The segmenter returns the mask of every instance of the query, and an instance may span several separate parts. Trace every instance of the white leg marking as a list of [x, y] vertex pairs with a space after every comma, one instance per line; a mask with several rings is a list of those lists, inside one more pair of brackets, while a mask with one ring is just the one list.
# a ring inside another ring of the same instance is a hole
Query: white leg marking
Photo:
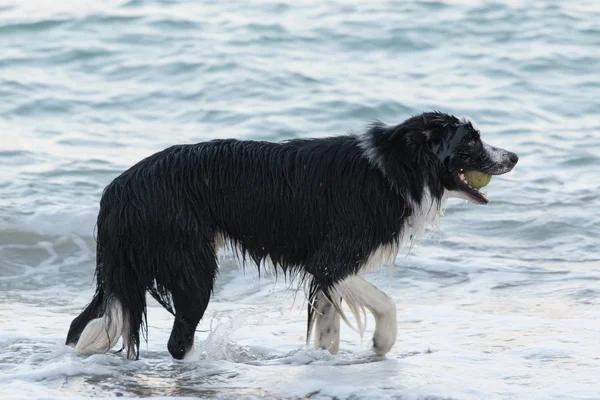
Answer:
[[83, 355], [101, 354], [105, 353], [115, 346], [123, 331], [124, 325], [124, 316], [121, 305], [118, 301], [112, 300], [108, 306], [103, 316], [92, 320], [86, 325], [75, 347], [76, 352]]
[[331, 354], [335, 354], [339, 351], [340, 337], [340, 315], [336, 310], [332, 303], [327, 299], [323, 293], [319, 291], [314, 304], [316, 316], [315, 333], [315, 348], [328, 350]]
[[[386, 354], [393, 346], [397, 337], [397, 314], [396, 305], [392, 299], [380, 290], [360, 276], [356, 275], [349, 277], [337, 284], [333, 291], [332, 295], [334, 299], [341, 296], [348, 305], [357, 320], [359, 333], [363, 334], [365, 327], [361, 320], [361, 316], [366, 308], [373, 314], [376, 324], [373, 340], [373, 349], [377, 354], [382, 355]], [[348, 323], [347, 319], [342, 315], [345, 322]]]

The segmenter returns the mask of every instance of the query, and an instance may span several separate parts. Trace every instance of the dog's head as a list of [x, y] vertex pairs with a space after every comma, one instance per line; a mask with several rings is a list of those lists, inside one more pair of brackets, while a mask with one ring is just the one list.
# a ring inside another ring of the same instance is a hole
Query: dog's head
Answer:
[[425, 136], [428, 150], [434, 153], [441, 164], [441, 181], [444, 187], [452, 196], [463, 198], [477, 204], [488, 204], [486, 195], [473, 187], [469, 186], [464, 176], [464, 172], [471, 170], [490, 175], [501, 175], [511, 171], [518, 161], [518, 155], [509, 151], [491, 146], [482, 141], [479, 132], [470, 121], [441, 113], [422, 114], [425, 128], [422, 132]]
[[485, 195], [467, 183], [464, 175], [465, 171], [475, 171], [489, 175], [500, 175], [511, 171], [518, 161], [517, 154], [488, 145], [481, 140], [480, 133], [470, 121], [440, 112], [427, 112], [410, 118], [396, 126], [389, 126], [379, 122], [372, 125], [359, 142], [367, 157], [375, 167], [381, 170], [395, 188], [413, 199], [420, 199], [423, 192], [423, 185], [427, 185], [434, 196], [441, 198], [446, 191], [453, 197], [463, 198], [477, 204], [487, 204], [488, 200]]

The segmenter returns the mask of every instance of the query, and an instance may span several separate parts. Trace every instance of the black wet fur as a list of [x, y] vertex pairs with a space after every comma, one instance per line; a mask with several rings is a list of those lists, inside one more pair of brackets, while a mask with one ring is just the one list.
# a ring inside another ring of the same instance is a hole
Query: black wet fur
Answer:
[[[371, 253], [380, 246], [398, 243], [409, 209], [420, 204], [427, 188], [435, 200], [442, 198], [453, 154], [466, 145], [464, 139], [456, 140], [457, 130], [469, 124], [447, 114], [432, 112], [418, 115], [396, 126], [374, 123], [363, 136], [351, 135], [314, 139], [291, 140], [279, 143], [230, 140], [216, 140], [197, 144], [173, 146], [146, 158], [123, 173], [107, 186], [102, 195], [97, 223], [97, 292], [91, 304], [71, 324], [66, 343], [75, 344], [86, 324], [103, 313], [109, 299], [118, 299], [128, 320], [128, 354], [132, 359], [139, 356], [140, 333], [147, 334], [145, 292], [149, 293], [176, 317], [167, 348], [174, 358], [181, 359], [192, 346], [195, 330], [209, 303], [218, 269], [215, 239], [222, 236], [237, 250], [243, 262], [249, 260], [259, 265], [268, 258], [287, 276], [311, 277], [309, 301], [321, 290], [327, 297], [334, 284], [359, 271]], [[309, 332], [314, 313], [309, 306]]]

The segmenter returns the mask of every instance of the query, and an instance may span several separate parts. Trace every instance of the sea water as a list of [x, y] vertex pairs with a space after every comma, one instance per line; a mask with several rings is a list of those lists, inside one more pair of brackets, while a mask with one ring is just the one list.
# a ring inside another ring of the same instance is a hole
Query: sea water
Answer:
[[[411, 399], [600, 399], [600, 5], [595, 1], [522, 1], [490, 2], [479, 0], [387, 1], [157, 1], [137, 0], [77, 1], [10, 0], [0, 2], [0, 399], [115, 397], [123, 396], [212, 398]], [[94, 227], [101, 190], [117, 175], [143, 157], [173, 144], [224, 138], [279, 140], [359, 132], [374, 119], [396, 124], [417, 113], [433, 109], [473, 117], [488, 143], [517, 152], [521, 160], [512, 173], [494, 178], [489, 187], [490, 204], [482, 207], [451, 199], [438, 231], [427, 232], [411, 250], [402, 249], [393, 267], [374, 271], [366, 277], [396, 300], [398, 316], [398, 342], [386, 357], [375, 357], [369, 350], [374, 323], [370, 318], [364, 339], [343, 326], [340, 354], [334, 356], [305, 346], [306, 306], [303, 290], [296, 283], [242, 268], [224, 253], [214, 297], [198, 329], [194, 353], [185, 361], [173, 361], [166, 348], [173, 318], [153, 301], [149, 302], [149, 338], [142, 344], [139, 362], [112, 354], [78, 357], [64, 342], [70, 322], [92, 297], [94, 286]]]

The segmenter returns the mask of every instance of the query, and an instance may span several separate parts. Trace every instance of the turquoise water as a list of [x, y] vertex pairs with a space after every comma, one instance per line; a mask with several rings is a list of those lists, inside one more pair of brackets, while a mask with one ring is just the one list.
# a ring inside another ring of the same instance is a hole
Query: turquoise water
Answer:
[[[594, 1], [517, 1], [493, 3], [475, 0], [358, 2], [354, 1], [105, 1], [101, 2], [24, 0], [0, 3], [0, 391], [3, 399], [124, 396], [256, 398], [600, 399], [600, 211], [600, 5]], [[62, 344], [71, 320], [92, 296], [94, 253], [93, 229], [101, 190], [119, 173], [143, 157], [172, 144], [229, 137], [271, 140], [358, 132], [374, 118], [394, 124], [430, 108], [473, 117], [487, 142], [518, 153], [521, 160], [512, 173], [494, 179], [489, 187], [490, 205], [482, 207], [451, 200], [439, 231], [429, 233], [409, 252], [403, 249], [393, 270], [376, 271], [367, 277], [394, 298], [398, 305], [398, 342], [387, 358], [375, 358], [367, 352], [373, 322], [363, 341], [349, 329], [342, 329], [342, 353], [335, 357], [303, 347], [306, 314], [302, 295], [292, 284], [244, 272], [225, 256], [215, 296], [199, 329], [195, 354], [185, 362], [173, 362], [165, 347], [173, 320], [153, 302], [149, 311], [150, 336], [137, 363], [112, 355], [79, 358]]]

